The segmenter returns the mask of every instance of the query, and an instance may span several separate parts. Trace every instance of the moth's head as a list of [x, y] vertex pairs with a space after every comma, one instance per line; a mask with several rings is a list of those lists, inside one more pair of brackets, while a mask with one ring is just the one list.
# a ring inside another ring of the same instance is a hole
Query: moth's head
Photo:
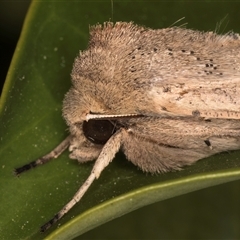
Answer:
[[[93, 160], [97, 158], [105, 145], [117, 131], [123, 128], [127, 131], [131, 125], [135, 125], [134, 121], [131, 124], [131, 119], [142, 116], [134, 113], [130, 114], [117, 114], [106, 105], [106, 101], [102, 101], [90, 88], [88, 91], [82, 91], [72, 87], [66, 95], [63, 104], [63, 115], [69, 127], [70, 134], [72, 138], [69, 149], [71, 151], [70, 158], [76, 159], [80, 162], [83, 162]], [[91, 82], [89, 81], [89, 85], [91, 86]], [[83, 87], [82, 89], [87, 89]]]

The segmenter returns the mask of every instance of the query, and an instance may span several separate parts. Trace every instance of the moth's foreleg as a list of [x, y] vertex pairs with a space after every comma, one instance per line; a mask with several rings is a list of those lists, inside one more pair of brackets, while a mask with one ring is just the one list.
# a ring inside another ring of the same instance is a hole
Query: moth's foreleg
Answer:
[[42, 165], [48, 162], [53, 159], [58, 157], [70, 144], [71, 136], [68, 136], [67, 138], [63, 140], [60, 144], [49, 153], [44, 156], [41, 157], [36, 160], [31, 162], [27, 164], [22, 166], [23, 167], [16, 168], [14, 171], [15, 175], [18, 175], [33, 168], [38, 167], [36, 166]]
[[99, 177], [104, 168], [112, 161], [115, 155], [119, 150], [121, 145], [122, 137], [122, 129], [120, 129], [112, 136], [104, 146], [98, 158], [95, 163], [91, 172], [91, 173], [87, 179], [75, 194], [71, 200], [50, 220], [41, 227], [40, 232], [44, 232], [48, 229], [61, 218], [77, 203], [79, 202], [85, 193], [91, 185], [95, 179]]

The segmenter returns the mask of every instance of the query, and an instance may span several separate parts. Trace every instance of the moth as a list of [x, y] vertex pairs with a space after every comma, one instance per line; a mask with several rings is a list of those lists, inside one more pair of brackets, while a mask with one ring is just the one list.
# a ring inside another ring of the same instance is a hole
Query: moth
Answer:
[[155, 30], [126, 22], [106, 22], [90, 28], [90, 38], [87, 50], [81, 52], [75, 60], [71, 74], [72, 86], [66, 95], [63, 104], [63, 116], [69, 128], [70, 135], [53, 150], [48, 154], [15, 170], [17, 176], [21, 173], [58, 157], [65, 149], [69, 148], [70, 158], [75, 159], [81, 163], [96, 160], [93, 168], [88, 178], [69, 202], [49, 221], [41, 227], [41, 231], [45, 231], [66, 214], [82, 197], [94, 180], [98, 178], [103, 170], [113, 159], [116, 153], [121, 149], [129, 160], [144, 172], [161, 173], [180, 169], [184, 166], [193, 164], [198, 160], [220, 152], [240, 149], [240, 35], [232, 32], [220, 36], [215, 32], [203, 32], [176, 27]]

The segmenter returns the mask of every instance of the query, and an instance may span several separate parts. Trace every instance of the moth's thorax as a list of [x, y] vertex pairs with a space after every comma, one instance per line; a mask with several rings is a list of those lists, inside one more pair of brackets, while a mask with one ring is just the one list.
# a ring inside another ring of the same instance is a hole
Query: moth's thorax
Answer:
[[[165, 98], [172, 98], [171, 102], [175, 102], [180, 98], [184, 100], [192, 111], [199, 110], [188, 103], [193, 102], [198, 98], [187, 98], [188, 92], [203, 95], [199, 86], [208, 85], [209, 88], [213, 88], [213, 83], [223, 78], [234, 78], [239, 79], [240, 61], [240, 51], [235, 52], [235, 49], [240, 48], [239, 34], [232, 34], [221, 36], [213, 32], [205, 33], [186, 29], [176, 28], [169, 28], [157, 30], [148, 29], [130, 24], [118, 23], [113, 26], [110, 22], [104, 27], [97, 26], [91, 29], [89, 46], [87, 50], [82, 52], [75, 60], [72, 72], [72, 82], [77, 96], [71, 97], [78, 100], [73, 103], [69, 102], [73, 100], [67, 100], [67, 105], [71, 106], [77, 114], [78, 118], [84, 119], [87, 112], [114, 114], [151, 114], [159, 111], [160, 108], [167, 109], [172, 103], [165, 104]], [[169, 83], [172, 84], [172, 92], [174, 88], [174, 84], [184, 85], [185, 90], [179, 92], [178, 96], [171, 93], [167, 88]], [[165, 87], [165, 92], [160, 91]], [[67, 98], [71, 98], [69, 93]]]

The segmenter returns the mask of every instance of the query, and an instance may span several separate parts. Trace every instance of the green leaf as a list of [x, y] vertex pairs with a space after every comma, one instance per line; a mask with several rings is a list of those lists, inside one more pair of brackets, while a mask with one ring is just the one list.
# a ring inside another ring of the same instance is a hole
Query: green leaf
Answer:
[[[143, 173], [125, 159], [122, 153], [118, 154], [116, 158], [94, 183], [81, 201], [59, 222], [60, 226], [54, 226], [47, 233], [39, 234], [39, 227], [47, 221], [68, 202], [90, 173], [93, 163], [79, 165], [76, 161], [69, 160], [67, 151], [57, 159], [43, 166], [23, 174], [18, 178], [13, 175], [13, 169], [29, 162], [45, 154], [51, 150], [68, 135], [67, 128], [61, 116], [62, 99], [70, 86], [70, 75], [72, 64], [80, 49], [85, 49], [87, 45], [89, 25], [108, 21], [112, 16], [111, 1], [48, 1], [33, 1], [27, 15], [21, 35], [10, 67], [1, 98], [0, 109], [1, 156], [0, 175], [1, 204], [0, 211], [0, 233], [1, 239], [41, 239], [45, 236], [49, 239], [71, 239], [110, 220], [149, 204], [200, 189], [240, 179], [240, 152], [224, 153], [200, 161], [196, 164], [181, 171], [155, 176]], [[190, 28], [196, 28], [204, 30], [215, 29], [216, 22], [221, 20], [228, 12], [231, 21], [230, 29], [239, 30], [239, 15], [233, 11], [237, 8], [232, 4], [231, 8], [225, 2], [215, 3], [210, 1], [206, 3], [177, 2], [123, 1], [113, 3], [113, 21], [131, 21], [155, 28], [168, 27], [178, 19], [185, 16]], [[205, 14], [198, 14], [200, 8]]]

